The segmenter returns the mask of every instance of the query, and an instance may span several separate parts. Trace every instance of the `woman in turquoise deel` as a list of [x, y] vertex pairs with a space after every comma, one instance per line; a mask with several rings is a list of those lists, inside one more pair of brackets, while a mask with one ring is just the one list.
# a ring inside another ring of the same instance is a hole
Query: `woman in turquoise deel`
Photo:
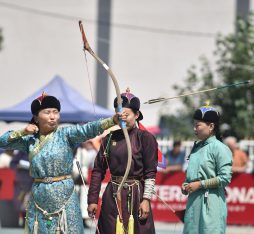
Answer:
[[76, 146], [81, 143], [100, 134], [105, 130], [113, 126], [119, 122], [117, 114], [110, 118], [87, 123], [68, 126], [59, 127], [61, 106], [59, 100], [55, 97], [44, 94], [34, 100], [31, 105], [31, 110], [33, 117], [30, 124], [20, 131], [8, 131], [0, 137], [0, 147], [6, 149], [16, 149], [25, 152], [29, 154], [30, 168], [30, 174], [34, 181], [32, 186], [31, 195], [27, 209], [25, 233], [34, 234], [83, 234], [84, 232], [79, 202], [78, 197], [74, 189], [74, 183], [71, 175], [73, 167], [73, 153]]
[[225, 233], [226, 228], [227, 210], [225, 191], [225, 187], [230, 183], [232, 175], [232, 155], [229, 148], [219, 140], [219, 124], [220, 114], [215, 108], [208, 106], [203, 106], [195, 111], [193, 118], [194, 118], [194, 132], [198, 139], [199, 140], [195, 142], [189, 157], [189, 161], [185, 181], [182, 186], [182, 192], [187, 195], [188, 193], [188, 199], [184, 219], [184, 234], [220, 234]]

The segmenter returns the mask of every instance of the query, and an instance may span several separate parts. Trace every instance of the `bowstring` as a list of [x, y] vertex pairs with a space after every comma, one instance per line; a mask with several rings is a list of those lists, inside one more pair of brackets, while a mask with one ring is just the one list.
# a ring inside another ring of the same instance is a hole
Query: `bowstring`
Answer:
[[[93, 215], [92, 222], [93, 223], [94, 223], [95, 228], [96, 226], [96, 232], [98, 232], [98, 234], [100, 234], [100, 232], [98, 226], [98, 221], [96, 219], [95, 215]], [[92, 230], [89, 232], [92, 233]]]
[[88, 77], [90, 92], [92, 102], [93, 106], [94, 115], [96, 116], [95, 104], [94, 103], [94, 98], [92, 90], [90, 75], [88, 67], [88, 62], [86, 54], [86, 50], [84, 48], [85, 60], [86, 68]]
[[[96, 118], [96, 113], [94, 100], [94, 96], [92, 91], [91, 80], [88, 66], [88, 62], [86, 54], [86, 50], [84, 48], [85, 60], [86, 68], [88, 76], [89, 84], [91, 98], [93, 106], [94, 117], [95, 116]], [[103, 142], [103, 137], [100, 137], [100, 144], [102, 147], [104, 153], [105, 149]]]
[[[153, 193], [166, 207], [173, 213], [175, 213], [175, 210], [165, 201], [155, 192], [157, 191], [153, 191]], [[178, 223], [175, 223], [174, 226], [174, 234], [176, 233], [176, 228]]]
[[[93, 96], [91, 81], [90, 74], [88, 66], [88, 62], [86, 53], [86, 49], [84, 49], [85, 60], [87, 75], [89, 83], [89, 86], [90, 92], [93, 108], [94, 115], [96, 118], [96, 113], [94, 99], [94, 94]], [[96, 228], [96, 231], [100, 234], [100, 232], [98, 226], [98, 220], [97, 222], [96, 218], [94, 214], [93, 217], [91, 221], [93, 227], [93, 223]], [[103, 142], [103, 137], [100, 137], [99, 142], [100, 140], [100, 146], [102, 147], [103, 151], [104, 152], [105, 152], [105, 148]], [[88, 197], [88, 192], [86, 189], [86, 191]]]

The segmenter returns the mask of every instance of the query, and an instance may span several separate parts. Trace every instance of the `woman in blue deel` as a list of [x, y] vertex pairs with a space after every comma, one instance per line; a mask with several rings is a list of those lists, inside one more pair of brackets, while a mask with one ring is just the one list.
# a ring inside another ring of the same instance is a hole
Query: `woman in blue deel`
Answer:
[[225, 187], [230, 183], [232, 174], [232, 154], [228, 147], [219, 140], [219, 125], [220, 114], [215, 108], [208, 106], [203, 106], [195, 111], [194, 116], [194, 132], [198, 139], [195, 143], [189, 157], [189, 162], [186, 174], [185, 182], [183, 183], [182, 190], [184, 194], [188, 194], [188, 200], [184, 218], [184, 234], [224, 234], [226, 229], [227, 207], [225, 193]]
[[31, 105], [31, 110], [33, 117], [31, 123], [24, 129], [20, 131], [9, 131], [0, 137], [0, 148], [11, 149], [17, 149], [29, 153], [30, 169], [30, 173], [33, 178], [34, 182], [32, 186], [31, 197], [28, 206], [25, 233], [42, 234], [62, 233], [75, 234], [83, 234], [84, 232], [78, 197], [74, 190], [74, 183], [71, 176], [73, 165], [73, 151], [76, 145], [103, 132], [106, 129], [118, 123], [117, 116], [103, 120], [96, 121], [81, 125], [76, 125], [65, 127], [59, 127], [60, 113], [61, 106], [59, 100], [53, 96], [42, 95], [42, 96], [34, 100]]

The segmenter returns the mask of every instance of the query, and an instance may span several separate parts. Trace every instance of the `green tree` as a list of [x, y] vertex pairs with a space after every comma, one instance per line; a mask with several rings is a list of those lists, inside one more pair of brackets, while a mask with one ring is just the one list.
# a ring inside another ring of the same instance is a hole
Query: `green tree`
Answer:
[[[236, 22], [237, 31], [226, 36], [218, 35], [216, 42], [216, 49], [214, 54], [216, 57], [216, 70], [212, 70], [209, 61], [205, 58], [201, 58], [200, 71], [194, 65], [189, 69], [183, 86], [174, 86], [178, 93], [179, 94], [220, 86], [225, 84], [229, 84], [249, 80], [254, 81], [254, 31], [253, 14], [251, 14], [245, 19], [238, 19]], [[254, 89], [253, 85], [246, 86], [246, 85], [223, 89], [218, 91], [205, 93], [194, 96], [189, 96], [182, 99], [181, 100], [184, 106], [182, 112], [186, 113], [187, 116], [191, 117], [195, 109], [204, 104], [206, 100], [210, 100], [212, 105], [217, 106], [222, 115], [221, 123], [229, 127], [227, 134], [235, 135], [239, 138], [254, 138]], [[183, 131], [182, 134], [183, 137], [187, 137]], [[177, 116], [174, 117], [179, 119], [179, 111]]]
[[174, 137], [174, 139], [183, 140], [192, 139], [193, 137], [193, 131], [191, 126], [192, 124], [190, 119], [188, 115], [184, 114], [178, 116], [170, 115], [165, 115], [161, 116], [160, 123], [160, 128], [164, 130], [161, 132], [163, 136], [167, 136], [169, 135]]

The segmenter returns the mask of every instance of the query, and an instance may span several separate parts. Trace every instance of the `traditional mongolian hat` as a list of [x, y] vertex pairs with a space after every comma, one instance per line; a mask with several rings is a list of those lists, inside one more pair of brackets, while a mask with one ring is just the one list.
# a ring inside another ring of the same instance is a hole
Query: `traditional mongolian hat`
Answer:
[[220, 118], [220, 113], [213, 107], [208, 105], [210, 104], [208, 102], [207, 105], [203, 106], [196, 110], [193, 116], [193, 119], [202, 121], [207, 122], [209, 122], [214, 123], [219, 122]]
[[48, 108], [56, 108], [59, 112], [61, 108], [60, 102], [56, 97], [47, 95], [47, 94], [43, 92], [42, 95], [34, 100], [33, 101], [31, 104], [31, 111], [33, 115], [38, 115], [38, 112], [41, 110]]
[[[121, 94], [122, 102], [122, 107], [129, 108], [135, 111], [139, 111], [139, 116], [137, 120], [139, 121], [143, 119], [143, 116], [140, 110], [140, 102], [139, 98], [134, 95], [131, 93], [129, 88], [127, 88], [125, 93], [123, 93]], [[114, 101], [114, 108], [117, 108], [117, 98], [115, 98]]]

